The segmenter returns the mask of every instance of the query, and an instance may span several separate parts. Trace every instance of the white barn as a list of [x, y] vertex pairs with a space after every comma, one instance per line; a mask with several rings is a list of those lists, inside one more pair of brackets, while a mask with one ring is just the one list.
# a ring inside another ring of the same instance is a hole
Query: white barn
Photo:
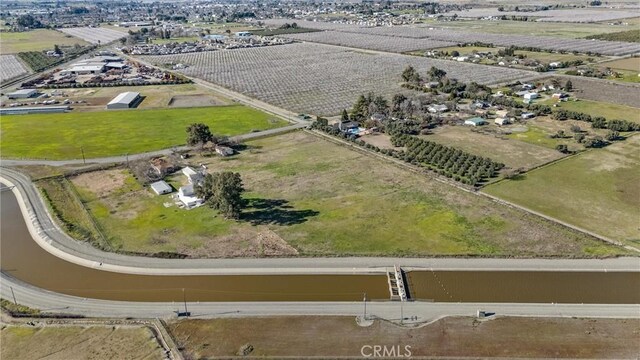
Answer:
[[107, 104], [107, 109], [125, 109], [135, 107], [138, 105], [141, 100], [140, 93], [138, 92], [125, 92], [121, 93], [113, 99]]

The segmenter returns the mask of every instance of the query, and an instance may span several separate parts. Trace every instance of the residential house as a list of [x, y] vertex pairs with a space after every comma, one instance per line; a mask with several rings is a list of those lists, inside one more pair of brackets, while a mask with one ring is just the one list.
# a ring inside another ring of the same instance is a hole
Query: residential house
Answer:
[[528, 93], [523, 95], [525, 96], [523, 96], [525, 100], [529, 100], [530, 101], [538, 98], [539, 97], [538, 93], [532, 92]]
[[508, 110], [496, 110], [495, 113], [497, 117], [503, 117], [501, 118], [507, 117], [507, 116], [509, 112]]
[[440, 113], [445, 112], [449, 110], [447, 106], [443, 104], [436, 104], [432, 105], [429, 105], [428, 107], [428, 111], [431, 113]]
[[182, 169], [182, 173], [186, 176], [190, 184], [197, 184], [204, 178], [203, 174], [197, 171], [190, 167], [186, 167]]
[[218, 144], [215, 148], [216, 153], [217, 153], [223, 157], [232, 155], [234, 154], [234, 150], [232, 148], [224, 146], [220, 146]]
[[530, 119], [535, 117], [535, 114], [530, 112], [526, 112], [528, 113], [522, 113], [521, 116], [522, 119]]
[[178, 193], [178, 198], [188, 209], [193, 208], [201, 205], [205, 202], [203, 199], [199, 198], [195, 195], [194, 184], [190, 184], [185, 186], [180, 187]]
[[464, 124], [466, 125], [475, 126], [479, 126], [484, 125], [486, 124], [486, 120], [480, 117], [475, 117], [473, 118], [472, 118], [465, 120]]
[[497, 117], [494, 122], [498, 125], [506, 125], [511, 123], [510, 119], [505, 117]]

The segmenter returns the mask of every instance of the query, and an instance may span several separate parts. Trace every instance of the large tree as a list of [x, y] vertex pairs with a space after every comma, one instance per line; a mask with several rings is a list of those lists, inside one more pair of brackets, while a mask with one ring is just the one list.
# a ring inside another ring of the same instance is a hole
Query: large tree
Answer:
[[186, 130], [188, 135], [187, 136], [187, 144], [191, 146], [198, 145], [202, 146], [203, 145], [210, 141], [214, 142], [215, 138], [206, 124], [199, 123], [195, 123], [188, 126]]
[[209, 206], [219, 211], [227, 218], [238, 219], [245, 203], [241, 196], [244, 190], [240, 174], [233, 172], [219, 172], [212, 174], [207, 174], [202, 181], [195, 189], [196, 196], [204, 199]]
[[431, 81], [439, 81], [443, 79], [446, 75], [447, 73], [443, 70], [440, 69], [433, 66], [432, 66], [428, 72]]

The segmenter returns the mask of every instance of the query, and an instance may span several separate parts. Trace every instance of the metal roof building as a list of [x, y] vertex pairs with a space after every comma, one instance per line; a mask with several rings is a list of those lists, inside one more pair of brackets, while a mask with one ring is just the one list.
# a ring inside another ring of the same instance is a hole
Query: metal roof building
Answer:
[[150, 186], [155, 193], [159, 195], [171, 193], [173, 190], [170, 185], [169, 185], [164, 181], [160, 181], [150, 184]]
[[66, 111], [71, 108], [68, 106], [45, 106], [41, 107], [20, 107], [0, 108], [0, 115], [18, 115], [22, 114], [43, 113], [61, 113]]
[[7, 98], [10, 99], [29, 98], [35, 96], [39, 92], [35, 89], [22, 89], [7, 94]]
[[121, 93], [113, 99], [107, 104], [107, 109], [125, 109], [135, 107], [138, 105], [141, 100], [140, 93], [138, 92], [125, 92]]

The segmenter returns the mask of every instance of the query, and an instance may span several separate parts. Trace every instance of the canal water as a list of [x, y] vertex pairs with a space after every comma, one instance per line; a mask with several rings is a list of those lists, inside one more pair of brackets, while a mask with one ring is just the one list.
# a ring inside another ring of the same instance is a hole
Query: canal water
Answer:
[[[186, 298], [188, 302], [199, 301], [361, 301], [365, 292], [370, 300], [385, 300], [389, 298], [386, 275], [266, 275], [234, 276], [192, 275], [187, 276], [139, 275], [117, 273], [88, 268], [67, 262], [48, 253], [31, 238], [13, 192], [4, 190], [0, 194], [0, 266], [3, 272], [32, 285], [60, 293], [84, 297], [110, 300], [179, 302]], [[411, 297], [420, 300], [444, 302], [601, 303], [640, 303], [640, 272], [540, 272], [506, 271], [410, 271], [407, 276]]]

